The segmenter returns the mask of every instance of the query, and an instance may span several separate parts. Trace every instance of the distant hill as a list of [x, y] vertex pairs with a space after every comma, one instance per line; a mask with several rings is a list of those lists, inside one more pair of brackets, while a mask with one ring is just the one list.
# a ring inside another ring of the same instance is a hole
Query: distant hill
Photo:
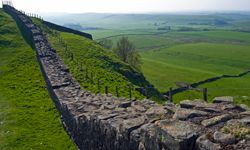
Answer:
[[[224, 25], [228, 25], [228, 22], [231, 22], [232, 28], [234, 24], [246, 22], [250, 19], [250, 12], [220, 12], [216, 13], [210, 12], [199, 12], [187, 13], [183, 12], [181, 13], [160, 13], [146, 14], [148, 13], [142, 14], [126, 14], [96, 13], [72, 14], [65, 14], [63, 15], [46, 17], [46, 20], [63, 25], [64, 24], [71, 24], [69, 23], [79, 24], [83, 26], [96, 27], [112, 29], [118, 29], [122, 24], [125, 28], [130, 26], [139, 24], [145, 26], [149, 24], [155, 23], [158, 25], [186, 25], [190, 24], [201, 25], [215, 25], [213, 26], [220, 25], [218, 26]], [[245, 25], [244, 28], [248, 28]]]
[[70, 24], [64, 24], [63, 26], [67, 27], [72, 29], [81, 31], [82, 30], [95, 30], [102, 29], [104, 28], [92, 27], [86, 27], [82, 26], [79, 24], [72, 24], [68, 23]]

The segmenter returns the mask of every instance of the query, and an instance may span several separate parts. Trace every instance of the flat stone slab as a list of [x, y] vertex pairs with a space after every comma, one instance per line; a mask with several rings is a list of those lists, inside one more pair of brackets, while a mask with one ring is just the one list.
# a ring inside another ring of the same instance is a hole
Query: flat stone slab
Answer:
[[182, 108], [195, 109], [211, 113], [217, 113], [221, 111], [221, 110], [217, 105], [217, 104], [208, 103], [203, 100], [197, 99], [195, 100], [185, 100], [180, 102], [180, 107]]
[[185, 120], [191, 118], [203, 116], [207, 115], [207, 113], [202, 111], [190, 109], [180, 108], [178, 109], [177, 109], [173, 117], [174, 119]]
[[232, 104], [225, 104], [222, 106], [222, 110], [231, 110], [237, 108], [237, 106]]
[[170, 112], [163, 107], [165, 106], [155, 106], [157, 107], [152, 107], [148, 109], [145, 113], [149, 120], [152, 121], [161, 119], [165, 119], [169, 113]]
[[233, 103], [234, 101], [233, 97], [229, 96], [226, 96], [222, 97], [216, 97], [213, 99], [213, 103]]
[[227, 121], [227, 120], [231, 119], [230, 115], [226, 114], [218, 116], [205, 120], [204, 119], [201, 123], [203, 126], [208, 127], [219, 123]]
[[211, 107], [206, 107], [201, 109], [203, 110], [203, 111], [211, 113], [217, 113], [221, 112], [221, 110], [217, 108]]
[[183, 108], [193, 108], [198, 106], [202, 106], [206, 104], [204, 100], [201, 100], [197, 99], [195, 100], [184, 100], [180, 102], [180, 107]]
[[202, 128], [199, 126], [188, 122], [177, 120], [162, 120], [156, 122], [157, 130], [157, 134], [160, 139], [161, 142], [166, 149], [177, 150], [188, 150], [193, 148], [195, 143], [196, 138], [198, 137], [198, 133], [200, 132]]

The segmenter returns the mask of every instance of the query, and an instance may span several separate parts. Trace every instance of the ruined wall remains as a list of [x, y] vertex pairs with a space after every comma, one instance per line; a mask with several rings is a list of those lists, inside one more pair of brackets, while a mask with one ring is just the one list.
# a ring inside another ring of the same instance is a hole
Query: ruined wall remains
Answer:
[[210, 149], [246, 149], [250, 147], [249, 127], [250, 123], [250, 109], [243, 105], [234, 105], [231, 97], [226, 97], [216, 98], [213, 103], [207, 103], [202, 100], [188, 101], [188, 100], [181, 102], [179, 107], [169, 102], [163, 105], [158, 105], [149, 100], [135, 101], [129, 101], [109, 95], [96, 95], [81, 89], [79, 83], [74, 80], [70, 74], [68, 69], [63, 63], [58, 56], [55, 49], [52, 48], [46, 37], [38, 27], [26, 16], [9, 5], [3, 5], [4, 10], [12, 16], [19, 25], [25, 34], [26, 39], [30, 40], [35, 48], [39, 64], [47, 85], [48, 90], [61, 116], [62, 121], [68, 132], [79, 148], [79, 149], [90, 150], [156, 150], [169, 149], [173, 150]]

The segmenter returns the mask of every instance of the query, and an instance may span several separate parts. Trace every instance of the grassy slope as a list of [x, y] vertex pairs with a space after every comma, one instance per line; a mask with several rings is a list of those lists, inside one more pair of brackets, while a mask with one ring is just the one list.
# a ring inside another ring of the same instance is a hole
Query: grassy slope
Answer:
[[[128, 65], [119, 60], [112, 52], [102, 47], [91, 40], [85, 38], [77, 35], [63, 32], [53, 31], [41, 24], [42, 23], [35, 19], [33, 20], [42, 27], [44, 31], [48, 34], [49, 39], [53, 46], [57, 51], [64, 62], [70, 69], [70, 70], [73, 75], [79, 82], [83, 88], [98, 93], [98, 78], [100, 81], [101, 94], [105, 92], [105, 86], [109, 86], [109, 93], [116, 95], [116, 86], [119, 86], [119, 96], [128, 98], [129, 94], [128, 85], [131, 85], [135, 88], [141, 87], [150, 86], [150, 82], [146, 81], [143, 75], [133, 69]], [[142, 99], [145, 97], [137, 91], [132, 89], [132, 96], [138, 99]], [[155, 89], [151, 89], [151, 93], [155, 98], [157, 92]], [[74, 57], [72, 62], [71, 57], [66, 56], [70, 53], [69, 52], [73, 53]], [[86, 79], [86, 67], [88, 70], [88, 79]], [[67, 45], [67, 49], [65, 52], [65, 43]], [[63, 42], [60, 42], [60, 37]], [[81, 63], [82, 65], [82, 72], [81, 69]], [[93, 77], [93, 80], [90, 79]]]
[[34, 51], [25, 43], [13, 19], [0, 9], [0, 84], [0, 150], [15, 149], [71, 149], [75, 149], [74, 145], [64, 130], [59, 120], [59, 115], [52, 102], [47, 92], [38, 64], [36, 60]]

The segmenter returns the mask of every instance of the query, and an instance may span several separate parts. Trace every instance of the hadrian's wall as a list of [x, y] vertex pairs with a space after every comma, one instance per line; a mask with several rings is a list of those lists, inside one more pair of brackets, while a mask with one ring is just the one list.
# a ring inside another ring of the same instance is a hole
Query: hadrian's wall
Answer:
[[216, 98], [214, 103], [207, 103], [202, 100], [188, 101], [182, 101], [179, 107], [171, 103], [167, 103], [163, 105], [158, 105], [149, 100], [135, 101], [129, 101], [109, 95], [96, 95], [88, 92], [81, 88], [78, 82], [73, 79], [68, 70], [58, 56], [55, 49], [52, 48], [46, 37], [38, 27], [26, 16], [12, 7], [4, 4], [3, 9], [12, 16], [19, 25], [26, 39], [29, 39], [36, 51], [38, 61], [47, 85], [47, 88], [61, 116], [62, 121], [66, 129], [74, 141], [80, 149], [87, 150], [158, 150], [167, 149], [175, 150], [179, 149], [183, 150], [200, 149], [246, 149], [250, 147], [249, 127], [250, 123], [250, 113], [249, 108], [244, 105], [234, 105], [231, 97], [224, 97]]
[[92, 39], [92, 35], [87, 33], [82, 32], [75, 30], [65, 27], [52, 23], [51, 22], [43, 21], [44, 24], [51, 28], [59, 31], [72, 33], [75, 34], [82, 36], [86, 38]]

